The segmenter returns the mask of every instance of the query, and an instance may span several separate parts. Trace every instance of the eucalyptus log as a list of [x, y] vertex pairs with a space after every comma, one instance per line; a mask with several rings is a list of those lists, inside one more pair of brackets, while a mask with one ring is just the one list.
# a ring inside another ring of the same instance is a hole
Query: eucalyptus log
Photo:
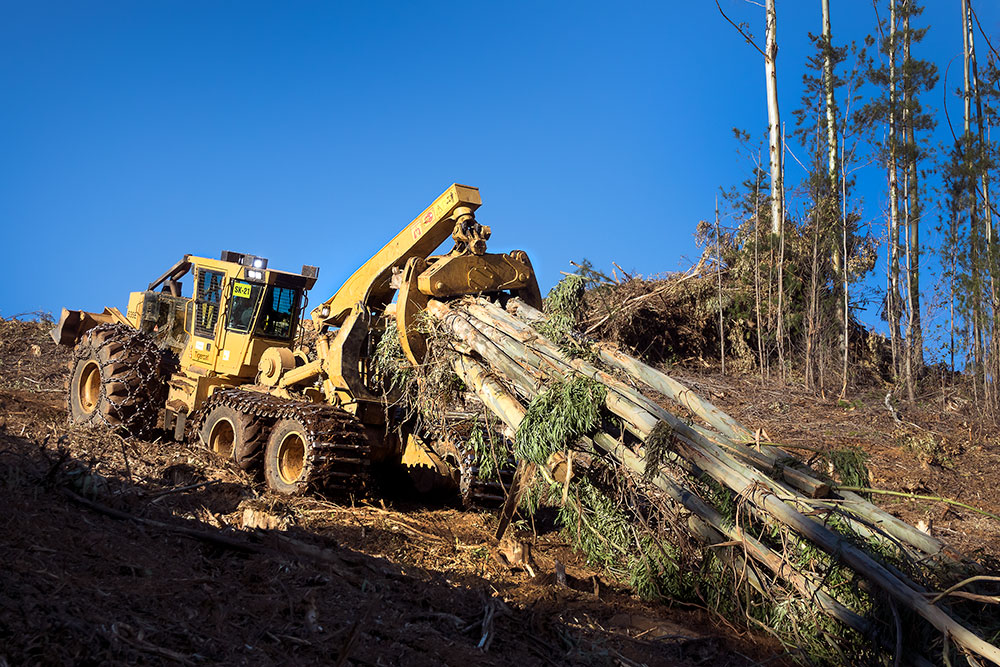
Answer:
[[493, 377], [486, 370], [480, 363], [464, 355], [455, 357], [452, 366], [468, 387], [472, 388], [487, 407], [508, 426], [515, 433], [526, 413], [525, 408]]
[[[428, 303], [427, 311], [436, 317], [458, 338], [470, 346], [473, 350], [516, 383], [537, 394], [540, 388], [538, 380], [527, 373], [524, 366], [513, 359], [493, 342], [488, 339], [475, 327], [463, 317], [441, 302], [432, 300]], [[518, 356], [531, 354], [529, 350], [519, 351]]]
[[[691, 491], [678, 485], [661, 473], [653, 479], [653, 484], [675, 502], [684, 507], [719, 533], [743, 544], [747, 553], [777, 576], [786, 581], [805, 597], [814, 600], [821, 611], [867, 636], [873, 635], [868, 621], [839, 602], [823, 590], [817, 578], [797, 570], [788, 560], [747, 533], [739, 525], [727, 521], [713, 508], [709, 506]], [[635, 473], [642, 474], [644, 467], [644, 460], [605, 432], [594, 435], [594, 443]]]
[[[706, 446], [717, 447], [710, 440], [692, 426], [665, 410], [612, 376], [582, 359], [571, 359], [530, 327], [513, 319], [510, 315], [498, 307], [480, 302], [466, 307], [470, 313], [480, 319], [493, 320], [502, 330], [506, 326], [508, 335], [516, 335], [527, 345], [537, 350], [553, 362], [567, 367], [591, 378], [612, 389], [635, 406], [631, 407], [618, 401], [607, 403], [610, 410], [644, 431], [646, 438], [657, 420], [649, 413], [653, 413], [669, 425], [672, 430]], [[811, 497], [818, 497], [829, 493], [829, 486], [798, 471], [781, 466], [781, 474], [784, 479]], [[757, 453], [743, 447], [748, 458]], [[732, 441], [726, 441], [730, 449], [738, 448]], [[774, 480], [763, 475], [769, 485], [774, 484]], [[490, 336], [492, 341], [497, 337]]]
[[[678, 381], [630, 356], [601, 346], [598, 351], [603, 361], [635, 377], [665, 396], [673, 399], [732, 439], [755, 442], [750, 430]], [[863, 519], [892, 537], [917, 549], [927, 555], [959, 560], [962, 556], [946, 549], [941, 541], [915, 528], [854, 493], [845, 491], [839, 491], [835, 494], [850, 502], [842, 505], [843, 509]], [[785, 466], [782, 473], [788, 483], [812, 495], [808, 490], [816, 485], [824, 483], [800, 471]], [[512, 299], [508, 306], [516, 315], [533, 323], [548, 320], [545, 314], [518, 299]], [[793, 456], [778, 447], [762, 444], [760, 454], [771, 458], [776, 464], [782, 461], [795, 460]]]
[[[672, 431], [714, 451], [720, 446], [744, 463], [752, 465], [763, 474], [756, 475], [755, 480], [771, 488], [784, 500], [800, 503], [795, 492], [772, 479], [775, 467], [781, 472], [787, 472], [780, 464], [768, 465], [772, 460], [754, 450], [734, 444], [723, 436], [692, 424], [687, 424], [638, 392], [581, 359], [570, 359], [538, 334], [534, 329], [513, 320], [510, 315], [496, 307], [473, 304], [465, 307], [475, 319], [475, 323], [490, 332], [483, 335], [515, 356], [522, 350], [536, 349], [538, 353], [527, 357], [522, 354], [521, 359], [543, 371], [550, 366], [561, 367], [566, 373], [573, 369], [601, 383], [621, 397], [609, 393], [605, 404], [611, 412], [623, 419], [627, 428], [640, 440], [646, 440], [656, 425], [658, 418], [667, 422]], [[911, 558], [920, 557], [909, 551], [909, 543], [896, 542], [849, 515], [842, 515], [852, 530], [863, 538], [888, 541], [891, 545], [903, 549]], [[667, 458], [697, 479], [702, 472], [688, 460], [669, 451]], [[829, 493], [829, 488], [825, 483], [814, 482], [801, 484], [809, 496]], [[812, 480], [803, 475], [790, 477], [793, 481]], [[728, 465], [739, 468], [739, 464], [729, 460]], [[808, 504], [804, 509], [809, 512], [815, 507]], [[767, 516], [760, 516], [762, 520], [770, 522]]]
[[[926, 600], [915, 584], [891, 571], [841, 536], [787, 504], [777, 493], [776, 483], [758, 470], [740, 463], [709, 437], [675, 418], [667, 421], [675, 433], [674, 445], [683, 457], [729, 488], [752, 506], [768, 514], [783, 525], [833, 555], [902, 604], [916, 612], [965, 650], [1000, 663], [1000, 651]], [[818, 585], [809, 593], [809, 575], [795, 571], [783, 556], [754, 551], [760, 544], [736, 526], [729, 526], [696, 496], [659, 474], [653, 482], [670, 497], [686, 507], [723, 534], [730, 534], [744, 544], [747, 551], [803, 593], [812, 597], [823, 611], [860, 630], [859, 617], [822, 591]], [[536, 353], [536, 363], [554, 365], [562, 364], [589, 375], [609, 386], [607, 407], [647, 437], [660, 422], [657, 416], [644, 409], [645, 401], [633, 402], [621, 383], [583, 361], [560, 359], [561, 353], [536, 333], [530, 345], [527, 331], [522, 331], [524, 347], [545, 348], [544, 355]], [[474, 360], [458, 358], [454, 367], [480, 395], [486, 404], [512, 428], [524, 417], [524, 408]], [[606, 434], [598, 434], [594, 441], [631, 469], [644, 472], [644, 459]]]
[[[637, 377], [654, 389], [680, 402], [724, 433], [737, 434], [750, 431], [710, 403], [701, 399], [687, 387], [659, 371], [622, 353], [602, 348], [599, 353], [602, 359], [627, 372], [635, 371]], [[909, 525], [854, 493], [848, 492], [837, 492], [841, 497], [851, 501], [844, 509], [870, 522], [898, 540], [911, 545], [927, 555], [943, 554], [944, 548], [943, 543]], [[802, 472], [785, 466], [781, 472], [788, 482], [800, 489], [823, 483]], [[763, 455], [770, 455], [777, 464], [793, 457], [779, 448], [762, 444]]]
[[[603, 384], [610, 390], [606, 398], [606, 408], [624, 421], [626, 428], [642, 441], [647, 440], [660, 419], [666, 422], [674, 433], [686, 437], [713, 453], [721, 443], [737, 456], [748, 460], [761, 473], [753, 475], [756, 481], [769, 487], [785, 501], [800, 502], [795, 492], [768, 476], [772, 471], [766, 458], [747, 448], [734, 445], [723, 436], [684, 422], [630, 387], [580, 359], [569, 359], [534, 330], [509, 319], [510, 315], [498, 309], [472, 305], [466, 308], [475, 318], [475, 323], [490, 331], [485, 337], [515, 355], [517, 350], [537, 350], [539, 354], [520, 358], [543, 372], [549, 366], [561, 367], [566, 373], [575, 370]], [[886, 536], [872, 531], [867, 525], [845, 515], [845, 520], [854, 532], [865, 538], [884, 540]], [[667, 458], [697, 479], [703, 472], [688, 460], [668, 451]], [[814, 485], [806, 485], [812, 493], [825, 493], [830, 489], [824, 484], [818, 488]], [[774, 520], [751, 508], [757, 518], [768, 523]], [[892, 545], [906, 549], [906, 545], [889, 541]], [[730, 460], [729, 465], [739, 468], [740, 464]], [[529, 342], [521, 344], [514, 336]], [[806, 511], [811, 511], [814, 506], [805, 506]]]
[[1000, 649], [992, 645], [927, 601], [921, 592], [916, 590], [841, 536], [803, 515], [740, 473], [706, 455], [696, 447], [686, 447], [683, 439], [677, 440], [697, 465], [738, 494], [746, 498], [791, 529], [829, 553], [835, 555], [858, 573], [870, 580], [900, 603], [917, 613], [960, 646], [1000, 664]]

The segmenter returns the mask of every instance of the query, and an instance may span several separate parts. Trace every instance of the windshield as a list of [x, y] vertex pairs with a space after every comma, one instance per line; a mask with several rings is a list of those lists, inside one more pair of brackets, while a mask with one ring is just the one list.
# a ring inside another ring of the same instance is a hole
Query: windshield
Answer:
[[260, 298], [263, 285], [255, 284], [237, 280], [232, 283], [231, 299], [226, 326], [228, 330], [239, 333], [246, 333], [250, 331], [253, 315]]
[[270, 338], [287, 339], [291, 338], [294, 332], [294, 323], [299, 304], [299, 293], [297, 289], [274, 286], [267, 287], [257, 320], [255, 334]]

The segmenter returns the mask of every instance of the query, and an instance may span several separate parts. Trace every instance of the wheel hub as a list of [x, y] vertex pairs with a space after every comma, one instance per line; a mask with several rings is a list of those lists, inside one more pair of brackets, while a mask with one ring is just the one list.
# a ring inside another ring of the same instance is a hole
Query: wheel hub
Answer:
[[286, 435], [279, 447], [277, 454], [277, 465], [279, 473], [283, 481], [290, 484], [296, 482], [300, 477], [304, 468], [305, 456], [305, 444], [301, 435], [295, 432]]
[[222, 457], [227, 459], [232, 456], [235, 439], [235, 430], [233, 424], [227, 419], [222, 419], [213, 427], [209, 437], [209, 445], [210, 449]]
[[96, 361], [90, 360], [85, 365], [80, 375], [79, 382], [79, 392], [81, 408], [88, 414], [93, 412], [96, 408], [100, 400], [101, 382], [101, 376], [100, 367]]

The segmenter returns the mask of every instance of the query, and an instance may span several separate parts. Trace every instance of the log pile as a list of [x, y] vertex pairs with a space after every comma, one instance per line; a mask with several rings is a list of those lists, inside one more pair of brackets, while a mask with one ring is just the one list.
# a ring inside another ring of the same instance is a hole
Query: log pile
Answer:
[[481, 297], [448, 303], [430, 301], [428, 312], [440, 331], [433, 347], [496, 419], [520, 463], [507, 505], [552, 502], [579, 547], [591, 546], [597, 560], [656, 594], [672, 597], [690, 596], [772, 631], [807, 660], [833, 664], [899, 661], [915, 664], [1000, 664], [1000, 650], [983, 637], [997, 638], [995, 601], [982, 576], [962, 582], [963, 598], [934, 594], [981, 571], [945, 545], [807, 467], [669, 376], [612, 347], [596, 344], [572, 332], [555, 333], [546, 315], [515, 299], [502, 306]]

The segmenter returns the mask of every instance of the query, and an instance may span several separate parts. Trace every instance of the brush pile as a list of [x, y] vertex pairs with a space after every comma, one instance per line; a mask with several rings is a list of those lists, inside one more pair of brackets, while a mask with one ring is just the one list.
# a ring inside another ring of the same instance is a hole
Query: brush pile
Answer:
[[[479, 443], [481, 452], [511, 451], [518, 464], [501, 528], [517, 503], [525, 517], [541, 504], [556, 507], [567, 535], [596, 562], [646, 596], [694, 601], [772, 632], [807, 662], [825, 664], [891, 664], [892, 658], [913, 664], [1000, 664], [997, 580], [934, 538], [895, 518], [845, 486], [865, 486], [863, 459], [848, 450], [828, 458], [833, 477], [821, 475], [658, 370], [607, 345], [597, 345], [571, 329], [572, 320], [555, 308], [547, 315], [513, 298], [503, 306], [480, 297], [446, 304], [432, 301], [427, 310], [437, 331], [430, 358], [415, 376], [449, 367], [486, 412], [483, 422], [501, 420], [495, 442]], [[499, 469], [480, 460], [480, 470]]]

